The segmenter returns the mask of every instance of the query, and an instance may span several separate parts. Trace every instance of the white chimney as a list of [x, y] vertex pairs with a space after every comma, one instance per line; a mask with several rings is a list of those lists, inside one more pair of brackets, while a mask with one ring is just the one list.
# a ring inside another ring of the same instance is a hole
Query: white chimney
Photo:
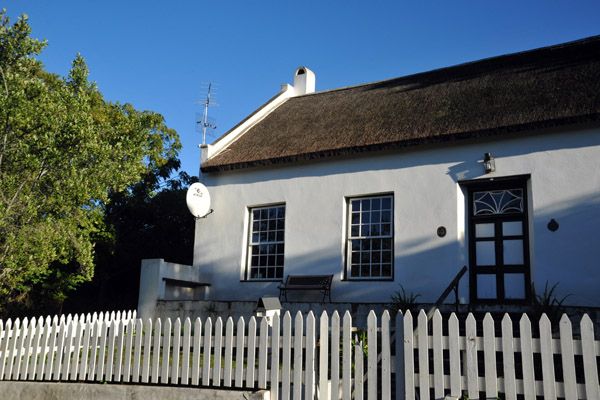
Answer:
[[294, 89], [295, 95], [301, 95], [315, 92], [315, 74], [310, 70], [303, 66], [299, 66], [295, 72], [294, 77]]

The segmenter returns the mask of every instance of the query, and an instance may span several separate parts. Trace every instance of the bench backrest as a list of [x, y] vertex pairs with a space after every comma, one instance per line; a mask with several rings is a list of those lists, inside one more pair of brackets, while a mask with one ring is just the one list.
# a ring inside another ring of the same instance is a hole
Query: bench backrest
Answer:
[[311, 287], [318, 288], [330, 288], [333, 277], [333, 275], [288, 275], [285, 283], [285, 287], [288, 288], [296, 287], [301, 288], [307, 288]]

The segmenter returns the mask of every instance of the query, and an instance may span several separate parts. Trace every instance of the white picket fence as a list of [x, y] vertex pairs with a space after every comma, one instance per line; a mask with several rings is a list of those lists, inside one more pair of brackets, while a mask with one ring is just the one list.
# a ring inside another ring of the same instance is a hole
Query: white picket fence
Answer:
[[341, 318], [336, 311], [330, 317], [324, 312], [317, 320], [312, 312], [273, 318], [271, 327], [264, 317], [259, 323], [253, 316], [249, 322], [217, 319], [174, 321], [135, 319], [135, 314], [63, 317], [0, 321], [0, 380], [94, 381], [269, 389], [272, 399], [364, 399], [439, 399], [448, 396], [476, 398], [529, 399], [541, 396], [545, 399], [600, 399], [598, 368], [600, 356], [600, 341], [595, 340], [592, 320], [585, 314], [580, 323], [578, 338], [574, 338], [570, 320], [564, 315], [560, 322], [560, 339], [553, 338], [550, 323], [545, 314], [534, 331], [527, 316], [523, 315], [518, 324], [519, 335], [513, 335], [513, 323], [507, 314], [501, 321], [501, 334], [497, 337], [493, 318], [487, 314], [481, 325], [471, 314], [461, 323], [453, 313], [445, 323], [438, 311], [429, 323], [423, 311], [414, 322], [410, 313], [397, 315], [393, 324], [387, 310], [379, 318], [371, 311], [366, 332], [357, 331], [348, 312]]

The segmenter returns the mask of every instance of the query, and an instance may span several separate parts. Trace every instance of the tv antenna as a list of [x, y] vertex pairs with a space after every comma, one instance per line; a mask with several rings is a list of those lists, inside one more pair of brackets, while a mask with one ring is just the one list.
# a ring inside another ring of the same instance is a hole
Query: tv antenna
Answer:
[[201, 96], [205, 101], [196, 103], [199, 104], [204, 104], [204, 113], [196, 113], [196, 130], [202, 132], [202, 145], [206, 144], [207, 127], [210, 129], [209, 133], [212, 137], [212, 133], [216, 128], [216, 120], [213, 118], [208, 116], [208, 106], [219, 106], [216, 102], [216, 92], [218, 84], [216, 84], [209, 82], [201, 82], [201, 87], [202, 91]]

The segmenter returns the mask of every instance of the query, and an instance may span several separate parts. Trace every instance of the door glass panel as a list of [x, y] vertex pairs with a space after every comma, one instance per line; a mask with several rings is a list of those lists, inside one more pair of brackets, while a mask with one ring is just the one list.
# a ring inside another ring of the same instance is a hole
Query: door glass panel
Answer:
[[524, 263], [523, 244], [523, 240], [504, 240], [503, 243], [504, 265], [521, 265]]
[[476, 224], [475, 229], [476, 237], [478, 238], [482, 238], [493, 237], [494, 235], [494, 224], [492, 223], [485, 223], [481, 224]]
[[522, 222], [520, 221], [514, 221], [510, 222], [503, 222], [502, 224], [503, 228], [503, 236], [520, 236], [523, 234], [522, 229]]
[[480, 241], [476, 243], [476, 262], [478, 266], [496, 265], [495, 256], [495, 243], [492, 241]]
[[490, 274], [477, 274], [477, 297], [480, 299], [497, 299], [496, 286], [496, 275]]
[[525, 279], [524, 274], [512, 274], [504, 274], [505, 292], [505, 297], [512, 299], [525, 299]]

